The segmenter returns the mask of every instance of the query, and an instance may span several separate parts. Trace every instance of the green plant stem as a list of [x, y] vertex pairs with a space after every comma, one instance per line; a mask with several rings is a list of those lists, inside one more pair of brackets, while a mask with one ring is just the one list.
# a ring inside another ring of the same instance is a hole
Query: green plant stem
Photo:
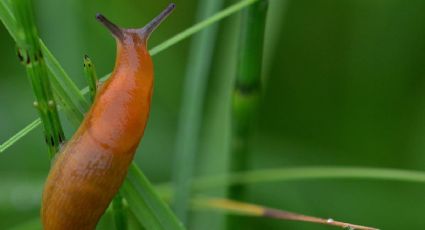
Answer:
[[[176, 214], [183, 223], [186, 223], [187, 218], [191, 187], [190, 181], [192, 181], [196, 159], [196, 154], [199, 150], [199, 137], [201, 129], [203, 105], [206, 92], [208, 78], [210, 70], [218, 27], [213, 26], [197, 34], [192, 40], [190, 50], [183, 91], [182, 106], [181, 106], [176, 147], [174, 171], [174, 180], [176, 192], [173, 202]], [[207, 17], [220, 9], [223, 1], [219, 0], [211, 1], [207, 0], [199, 1], [197, 17], [200, 20]]]
[[60, 99], [60, 103], [61, 107], [64, 111], [69, 121], [75, 126], [79, 126], [80, 122], [84, 118], [84, 114], [88, 111], [89, 105], [88, 101], [84, 97], [76, 85], [69, 76], [57, 60], [43, 42], [40, 39], [40, 44], [44, 55], [46, 59], [46, 63], [50, 74], [49, 74], [52, 85], [53, 90], [55, 94]]
[[41, 120], [42, 119], [38, 118], [32, 122], [25, 127], [10, 138], [0, 146], [0, 153], [3, 152], [11, 146], [17, 141], [28, 134], [29, 132], [33, 130], [41, 124]]
[[[199, 177], [194, 179], [192, 188], [194, 192], [206, 191], [211, 189], [241, 185], [250, 185], [266, 183], [299, 181], [312, 180], [332, 180], [336, 179], [345, 180], [366, 180], [393, 181], [414, 183], [425, 184], [425, 172], [412, 170], [395, 169], [387, 168], [353, 167], [315, 166], [317, 167], [307, 167], [285, 168], [268, 169], [256, 170], [204, 177]], [[156, 186], [156, 190], [164, 197], [172, 197], [174, 192], [171, 182]]]
[[177, 229], [182, 230], [184, 228], [180, 221], [175, 217], [171, 210], [159, 196], [155, 191], [154, 187], [135, 164], [132, 164], [129, 169], [128, 176], [121, 189], [128, 202], [130, 208], [140, 223], [147, 229]]
[[261, 84], [261, 78], [263, 50], [263, 44], [266, 14], [267, 10], [267, 0], [263, 0], [251, 6], [243, 11], [242, 27], [239, 51], [239, 59], [234, 89], [232, 105], [232, 150], [230, 159], [231, 171], [241, 171], [246, 169], [246, 157], [249, 147], [249, 139], [252, 134], [259, 103]]
[[326, 225], [338, 227], [346, 229], [369, 230], [379, 230], [375, 228], [353, 224], [334, 220], [329, 218], [327, 219], [320, 218], [287, 211], [267, 207], [255, 204], [226, 199], [218, 198], [212, 198], [202, 197], [198, 198], [192, 199], [193, 206], [198, 208], [205, 209], [210, 209], [227, 212], [234, 215], [263, 217], [268, 218], [286, 220], [290, 220], [303, 222], [307, 222]]
[[425, 172], [420, 171], [396, 169], [380, 168], [350, 167], [333, 167], [320, 166], [316, 167], [302, 167], [278, 169], [268, 169], [234, 173], [228, 176], [227, 175], [196, 179], [193, 186], [195, 190], [203, 190], [225, 186], [255, 184], [259, 183], [282, 182], [327, 179], [350, 179], [373, 180], [382, 180], [406, 182], [417, 183], [425, 183]]
[[[256, 120], [259, 105], [261, 88], [261, 78], [263, 58], [264, 35], [266, 20], [268, 0], [261, 0], [243, 11], [241, 36], [239, 50], [239, 58], [234, 89], [232, 105], [232, 134], [230, 158], [230, 172], [236, 172], [245, 171], [247, 168], [247, 156], [249, 152], [251, 139]], [[242, 199], [244, 191], [244, 186], [234, 186], [229, 188], [229, 197], [232, 199]], [[227, 229], [235, 229], [238, 225], [239, 219], [234, 216], [229, 216], [227, 224]]]
[[17, 34], [16, 29], [17, 27], [15, 17], [14, 19], [13, 14], [9, 4], [7, 4], [6, 0], [1, 0], [0, 3], [0, 20], [2, 21], [9, 33], [15, 41], [17, 40], [16, 35]]
[[112, 213], [114, 220], [115, 226], [117, 230], [127, 230], [128, 228], [128, 218], [127, 220], [128, 213], [128, 209], [123, 196], [121, 195], [122, 191], [119, 191], [114, 198], [112, 202], [112, 209], [113, 213]]
[[94, 100], [96, 95], [98, 82], [98, 78], [96, 72], [94, 64], [88, 56], [89, 55], [85, 55], [84, 60], [84, 71], [87, 82], [88, 82], [89, 92], [91, 102], [92, 104]]
[[[72, 121], [77, 120], [79, 116], [78, 114], [84, 114], [88, 107], [88, 104], [82, 95], [89, 92], [88, 86], [79, 91], [78, 89], [42, 41], [41, 46], [46, 57], [46, 62], [50, 71], [52, 76], [57, 79], [59, 84], [57, 89], [54, 84], [52, 84], [55, 92], [63, 91], [67, 95], [62, 95], [75, 103], [69, 105], [71, 113], [65, 113], [69, 117], [75, 113], [75, 119], [71, 119]], [[159, 45], [156, 46], [150, 50], [150, 54], [153, 56], [161, 52], [204, 29], [221, 20], [260, 0], [243, 0], [226, 8], [206, 19], [177, 34]], [[17, 35], [13, 33], [14, 23], [14, 18], [8, 9], [6, 1], [0, 1], [0, 19], [7, 28], [11, 28], [9, 31], [13, 38]], [[0, 153], [4, 152], [5, 150], [37, 127], [39, 126], [37, 125], [30, 127], [32, 128], [19, 131], [20, 135], [15, 134], [1, 145], [0, 146]], [[100, 79], [102, 81], [106, 80], [111, 75], [108, 74]]]
[[30, 0], [17, 0], [13, 2], [12, 7], [13, 11], [16, 16], [17, 35], [18, 56], [22, 64], [25, 66], [27, 74], [30, 80], [32, 88], [36, 98], [34, 105], [38, 110], [44, 129], [45, 140], [48, 147], [49, 156], [53, 158], [54, 154], [60, 150], [60, 144], [65, 140], [64, 135], [57, 111], [56, 105], [51, 88], [48, 76], [47, 68], [45, 64], [42, 52], [40, 47], [39, 40], [34, 20], [31, 4]]
[[[41, 39], [39, 39], [39, 45], [41, 48], [44, 60], [48, 70], [50, 79], [51, 86], [53, 90], [54, 96], [58, 99], [57, 101], [63, 110], [64, 110], [67, 117], [73, 125], [79, 125], [79, 121], [83, 118], [83, 114], [87, 111], [89, 105], [75, 84], [66, 73], [65, 71], [53, 55], [47, 48]], [[17, 31], [17, 24], [16, 19], [11, 10], [11, 6], [8, 1], [2, 0], [4, 1], [0, 1], [0, 19], [8, 30], [15, 42], [18, 42], [19, 35]]]

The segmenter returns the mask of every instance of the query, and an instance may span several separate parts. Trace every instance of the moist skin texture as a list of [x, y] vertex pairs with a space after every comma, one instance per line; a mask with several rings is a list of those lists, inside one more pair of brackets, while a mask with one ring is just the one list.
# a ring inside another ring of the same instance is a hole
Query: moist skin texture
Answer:
[[153, 81], [153, 64], [146, 47], [146, 38], [135, 29], [122, 30], [123, 36], [117, 39], [117, 57], [114, 71], [108, 81], [100, 88], [93, 105], [75, 134], [58, 155], [50, 172], [44, 188], [41, 213], [44, 230], [90, 230], [95, 229], [97, 223], [112, 199], [122, 184], [137, 147], [143, 135], [148, 118], [151, 100]]

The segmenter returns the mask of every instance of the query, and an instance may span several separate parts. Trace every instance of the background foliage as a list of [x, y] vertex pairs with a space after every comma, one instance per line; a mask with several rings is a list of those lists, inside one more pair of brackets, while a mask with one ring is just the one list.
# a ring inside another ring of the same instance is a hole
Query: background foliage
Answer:
[[[250, 168], [274, 168], [321, 165], [386, 167], [423, 170], [425, 158], [425, 2], [420, 0], [342, 0], [271, 0], [265, 42], [264, 96], [259, 117], [258, 129], [249, 158]], [[245, 199], [257, 203], [311, 215], [334, 218], [385, 229], [423, 229], [422, 213], [425, 207], [424, 185], [407, 183], [358, 180], [322, 180], [249, 185]], [[34, 1], [40, 35], [80, 88], [86, 85], [82, 65], [84, 54], [88, 54], [95, 63], [100, 77], [112, 71], [115, 55], [115, 44], [109, 33], [94, 20], [95, 12], [101, 12], [120, 25], [134, 27], [142, 25], [156, 15], [168, 2], [143, 0], [103, 1], [44, 0]], [[191, 65], [187, 61], [189, 40], [185, 41], [154, 57], [156, 78], [151, 117], [145, 136], [135, 160], [153, 182], [167, 182], [172, 178], [178, 118], [185, 70]], [[197, 175], [213, 175], [226, 169], [228, 148], [230, 99], [235, 68], [235, 53], [238, 42], [239, 19], [236, 15], [221, 21], [208, 87], [200, 145], [196, 167]], [[4, 229], [38, 217], [42, 184], [50, 166], [39, 128], [0, 156], [0, 228]], [[0, 26], [0, 141], [5, 140], [37, 117], [37, 113], [32, 106], [33, 96], [26, 76], [15, 55], [15, 45], [4, 27]], [[197, 4], [202, 1], [188, 0], [176, 0], [177, 10], [151, 38], [151, 47], [194, 24]], [[242, 217], [241, 228], [326, 229], [330, 228], [311, 224]], [[199, 210], [194, 210], [190, 229], [216, 229], [222, 225], [222, 213]], [[66, 131], [68, 138], [73, 131], [68, 124]], [[237, 1], [226, 0], [225, 6]], [[219, 195], [223, 191], [219, 190], [210, 192]]]

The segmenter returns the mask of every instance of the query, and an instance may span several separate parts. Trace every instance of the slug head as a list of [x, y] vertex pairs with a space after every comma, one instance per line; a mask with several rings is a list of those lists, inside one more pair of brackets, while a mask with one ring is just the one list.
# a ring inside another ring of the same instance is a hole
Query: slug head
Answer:
[[121, 28], [113, 23], [100, 13], [96, 13], [96, 19], [104, 25], [113, 35], [118, 41], [123, 42], [129, 37], [133, 37], [135, 36], [146, 45], [147, 42], [152, 32], [171, 14], [175, 7], [175, 3], [170, 3], [161, 13], [146, 25], [144, 27], [136, 29], [127, 29]]

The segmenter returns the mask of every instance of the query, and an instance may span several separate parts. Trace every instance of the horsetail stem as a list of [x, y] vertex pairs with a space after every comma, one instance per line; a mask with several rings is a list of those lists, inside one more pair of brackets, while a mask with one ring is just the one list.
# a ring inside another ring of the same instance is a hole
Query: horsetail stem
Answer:
[[12, 2], [12, 9], [16, 18], [16, 27], [17, 33], [16, 42], [18, 47], [17, 52], [18, 57], [21, 63], [25, 66], [27, 74], [30, 80], [31, 85], [36, 98], [34, 105], [38, 111], [43, 124], [45, 140], [48, 146], [49, 155], [52, 159], [55, 153], [59, 151], [60, 145], [64, 140], [64, 135], [60, 121], [48, 76], [47, 68], [43, 56], [36, 27], [34, 23], [34, 18], [31, 3], [29, 0], [17, 0]]
[[[261, 88], [261, 78], [263, 51], [264, 35], [268, 2], [267, 0], [261, 0], [243, 11], [241, 36], [239, 49], [238, 64], [232, 102], [232, 132], [230, 164], [230, 171], [235, 172], [243, 171], [247, 169], [247, 156], [249, 149], [250, 140], [253, 130], [259, 105]], [[229, 198], [240, 198], [243, 194], [244, 186], [235, 186], [230, 188], [229, 193]], [[228, 229], [232, 229], [233, 222], [236, 225], [237, 220], [232, 217], [228, 219]]]
[[121, 191], [119, 191], [115, 196], [112, 202], [113, 218], [114, 218], [115, 228], [118, 230], [127, 230], [128, 228], [128, 206], [126, 203]]

